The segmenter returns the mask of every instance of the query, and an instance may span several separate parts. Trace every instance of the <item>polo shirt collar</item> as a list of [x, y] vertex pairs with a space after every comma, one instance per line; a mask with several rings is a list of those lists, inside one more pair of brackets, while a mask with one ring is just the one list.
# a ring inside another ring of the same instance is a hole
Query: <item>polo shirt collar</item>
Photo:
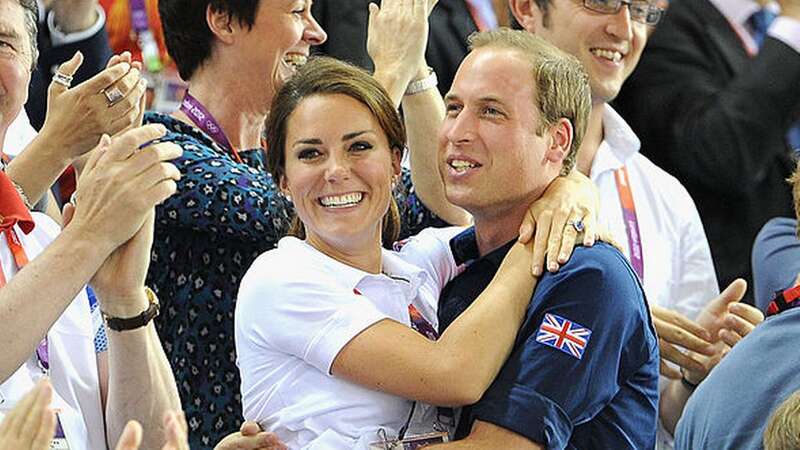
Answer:
[[349, 290], [356, 290], [360, 283], [367, 279], [372, 279], [384, 277], [388, 277], [394, 280], [405, 281], [401, 285], [408, 286], [409, 294], [412, 298], [426, 280], [427, 274], [424, 270], [403, 260], [399, 255], [382, 248], [382, 258], [383, 274], [372, 274], [339, 261], [321, 252], [303, 240], [292, 237], [283, 238], [280, 244], [288, 247], [294, 252], [318, 259], [324, 267], [336, 274], [336, 278]]
[[25, 234], [29, 234], [34, 228], [35, 224], [29, 210], [24, 204], [12, 182], [5, 172], [0, 172], [0, 232], [11, 228], [17, 224]]
[[641, 147], [641, 142], [629, 125], [610, 105], [604, 103], [603, 123], [604, 138], [599, 147], [592, 164], [591, 175], [592, 179], [609, 170], [616, 170], [627, 164], [628, 160], [636, 155]]
[[455, 259], [456, 265], [471, 264], [479, 260], [490, 262], [494, 267], [499, 267], [506, 255], [517, 240], [512, 240], [500, 247], [481, 257], [479, 253], [474, 225], [461, 232], [450, 240], [450, 247]]

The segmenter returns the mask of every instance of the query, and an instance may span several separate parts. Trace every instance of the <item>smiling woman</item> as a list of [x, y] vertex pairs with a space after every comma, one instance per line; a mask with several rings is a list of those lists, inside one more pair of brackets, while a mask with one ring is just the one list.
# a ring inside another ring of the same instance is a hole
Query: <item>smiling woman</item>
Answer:
[[[165, 139], [181, 146], [185, 153], [175, 164], [182, 172], [177, 194], [157, 208], [156, 235], [148, 284], [157, 291], [163, 307], [157, 325], [176, 377], [190, 429], [191, 448], [208, 449], [224, 435], [240, 427], [241, 409], [239, 374], [235, 364], [233, 315], [236, 296], [242, 276], [259, 254], [274, 247], [288, 231], [293, 210], [291, 202], [282, 195], [273, 177], [266, 170], [262, 128], [275, 93], [305, 62], [311, 46], [322, 43], [327, 37], [310, 14], [310, 0], [159, 0], [159, 10], [168, 50], [183, 78], [189, 83], [189, 92], [180, 110], [171, 115], [149, 114], [145, 121], [164, 124], [169, 131]], [[405, 172], [396, 193], [406, 234], [433, 224], [433, 216], [422, 206], [411, 189], [410, 174]], [[408, 80], [398, 80], [404, 87]]]

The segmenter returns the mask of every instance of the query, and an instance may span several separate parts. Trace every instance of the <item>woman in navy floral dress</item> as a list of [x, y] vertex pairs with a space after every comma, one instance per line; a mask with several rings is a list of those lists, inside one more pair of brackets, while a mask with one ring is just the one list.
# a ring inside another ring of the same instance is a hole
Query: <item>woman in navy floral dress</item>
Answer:
[[[176, 163], [182, 173], [177, 193], [157, 209], [156, 232], [148, 283], [159, 295], [163, 311], [156, 321], [164, 347], [173, 367], [190, 428], [190, 442], [193, 449], [210, 448], [225, 435], [239, 428], [241, 421], [240, 381], [235, 362], [233, 323], [235, 300], [241, 278], [258, 255], [273, 248], [289, 229], [292, 204], [281, 195], [271, 175], [264, 170], [265, 155], [261, 141], [262, 125], [275, 90], [292, 74], [295, 65], [304, 63], [310, 47], [325, 41], [325, 34], [310, 15], [310, 1], [255, 0], [250, 2], [213, 2], [221, 9], [213, 10], [209, 1], [183, 0], [160, 0], [159, 5], [167, 46], [183, 77], [189, 83], [189, 96], [180, 110], [171, 115], [147, 114], [146, 122], [164, 124], [170, 132], [165, 139], [181, 146], [185, 153]], [[434, 215], [422, 205], [411, 186], [411, 175], [405, 172], [396, 194], [406, 237], [438, 222]], [[398, 99], [420, 68], [416, 61], [401, 70], [386, 68], [393, 74], [386, 87]], [[427, 29], [418, 32], [422, 39], [404, 41], [422, 47], [402, 50], [414, 58], [423, 58]], [[431, 205], [444, 216], [452, 210]], [[418, 106], [404, 104], [407, 112]], [[448, 217], [461, 221], [457, 213]]]

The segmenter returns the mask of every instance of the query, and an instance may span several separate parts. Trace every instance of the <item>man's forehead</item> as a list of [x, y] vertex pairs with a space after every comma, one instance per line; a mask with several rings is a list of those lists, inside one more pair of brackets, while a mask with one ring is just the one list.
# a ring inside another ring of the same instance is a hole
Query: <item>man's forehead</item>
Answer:
[[509, 49], [487, 48], [479, 48], [469, 54], [460, 67], [457, 73], [450, 93], [454, 96], [459, 97], [469, 96], [487, 99], [508, 100], [531, 91], [533, 87], [532, 69], [531, 64], [514, 51]]
[[16, 0], [0, 0], [0, 31], [8, 35], [13, 34], [19, 34], [25, 30], [25, 11], [21, 4]]

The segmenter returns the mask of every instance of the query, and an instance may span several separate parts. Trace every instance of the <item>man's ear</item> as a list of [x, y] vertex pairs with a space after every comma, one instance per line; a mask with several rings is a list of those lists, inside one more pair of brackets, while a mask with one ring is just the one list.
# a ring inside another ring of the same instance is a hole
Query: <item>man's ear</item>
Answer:
[[535, 34], [543, 22], [543, 16], [542, 12], [536, 4], [534, 0], [509, 0], [509, 7], [516, 21], [528, 32]]
[[216, 37], [220, 41], [225, 44], [232, 44], [235, 31], [235, 29], [232, 17], [230, 13], [216, 10], [210, 5], [208, 5], [206, 11], [206, 19], [209, 29]]
[[565, 118], [560, 118], [554, 125], [550, 127], [548, 131], [550, 139], [548, 148], [545, 155], [548, 161], [555, 163], [560, 163], [569, 153], [574, 137], [574, 131], [571, 122]]

